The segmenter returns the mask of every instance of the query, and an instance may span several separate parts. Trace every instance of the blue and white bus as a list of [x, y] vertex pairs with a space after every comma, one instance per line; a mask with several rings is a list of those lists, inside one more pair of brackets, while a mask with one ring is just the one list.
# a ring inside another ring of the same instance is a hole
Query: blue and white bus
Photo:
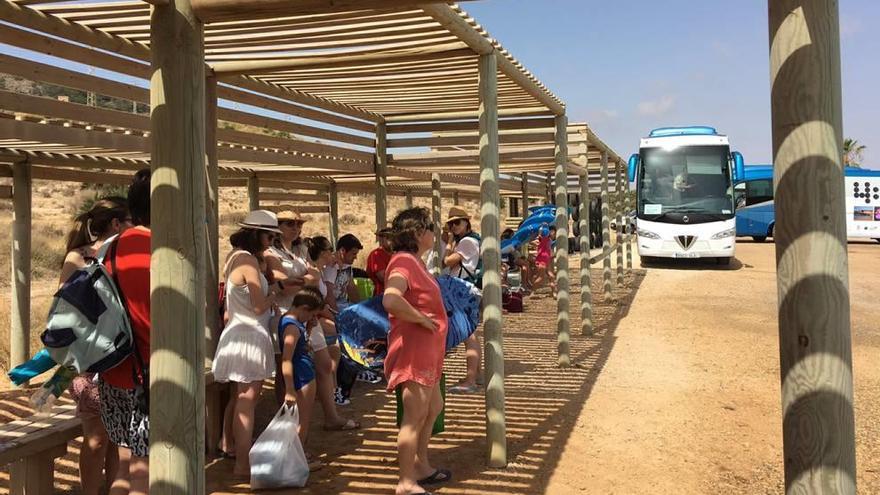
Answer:
[[[751, 236], [756, 242], [762, 242], [773, 235], [775, 223], [773, 176], [773, 168], [769, 165], [755, 165], [745, 167], [744, 178], [735, 185], [735, 193], [737, 206], [736, 215], [736, 224], [737, 236]], [[846, 217], [847, 233], [848, 238], [872, 238], [880, 242], [880, 171], [848, 167], [845, 171]]]
[[742, 177], [744, 166], [742, 156], [737, 152], [731, 152], [727, 135], [720, 135], [713, 127], [692, 126], [654, 129], [648, 137], [640, 139], [640, 151], [629, 158], [629, 180], [636, 183], [637, 201], [636, 222], [638, 251], [644, 263], [650, 262], [652, 258], [714, 258], [721, 264], [728, 264], [735, 253], [735, 218], [734, 183]]

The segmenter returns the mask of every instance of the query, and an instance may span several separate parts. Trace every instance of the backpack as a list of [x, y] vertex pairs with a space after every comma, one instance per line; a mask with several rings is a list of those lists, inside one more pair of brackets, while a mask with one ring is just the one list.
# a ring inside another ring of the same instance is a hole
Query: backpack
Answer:
[[[115, 263], [118, 240], [115, 236], [107, 240], [98, 251], [95, 261], [85, 267], [74, 272], [56, 293], [47, 320], [46, 327], [40, 338], [52, 359], [61, 366], [71, 368], [77, 372], [101, 373], [114, 368], [131, 355], [135, 357], [137, 365], [132, 371], [138, 407], [143, 413], [149, 410], [148, 370], [138, 349], [131, 325], [131, 321], [118, 280]], [[103, 264], [105, 256], [109, 262], [113, 273], [112, 276]]]
[[[478, 288], [482, 289], [483, 266], [482, 261], [482, 257], [478, 257], [478, 263], [473, 273], [465, 267], [463, 263], [460, 265], [461, 269], [466, 273], [467, 277], [462, 277], [464, 280], [473, 284]], [[471, 238], [476, 240], [478, 247], [481, 243], [481, 238], [479, 234], [471, 232], [464, 236], [464, 238]]]

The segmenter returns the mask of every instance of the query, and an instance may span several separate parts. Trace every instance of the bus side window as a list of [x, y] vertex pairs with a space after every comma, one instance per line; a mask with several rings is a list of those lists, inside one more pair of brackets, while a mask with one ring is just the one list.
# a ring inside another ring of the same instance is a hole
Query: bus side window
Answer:
[[746, 183], [738, 183], [734, 188], [734, 195], [736, 208], [741, 208], [746, 206]]
[[771, 179], [764, 179], [760, 180], [755, 180], [746, 183], [746, 206], [748, 206], [773, 200], [773, 188]]

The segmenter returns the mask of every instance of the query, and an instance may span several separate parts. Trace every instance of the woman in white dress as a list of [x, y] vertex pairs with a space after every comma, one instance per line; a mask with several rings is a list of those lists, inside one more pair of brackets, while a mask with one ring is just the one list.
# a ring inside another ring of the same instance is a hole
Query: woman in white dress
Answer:
[[268, 327], [279, 288], [269, 285], [262, 268], [263, 252], [267, 249], [275, 235], [280, 233], [274, 213], [263, 210], [254, 210], [239, 224], [241, 228], [229, 238], [234, 249], [228, 257], [224, 270], [228, 321], [220, 337], [212, 369], [215, 381], [236, 383], [224, 416], [224, 432], [220, 447], [221, 451], [236, 460], [234, 474], [240, 476], [250, 475], [248, 455], [252, 442], [255, 408], [263, 381], [271, 377], [275, 371], [274, 348]]

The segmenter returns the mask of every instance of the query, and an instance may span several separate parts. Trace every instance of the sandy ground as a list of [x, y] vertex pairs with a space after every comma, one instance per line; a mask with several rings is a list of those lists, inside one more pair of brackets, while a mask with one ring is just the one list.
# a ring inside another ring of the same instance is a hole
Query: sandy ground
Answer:
[[[601, 271], [593, 267], [593, 286], [596, 335], [580, 337], [578, 311], [572, 311], [572, 369], [557, 369], [554, 301], [548, 297], [527, 299], [525, 314], [505, 316], [505, 342], [509, 467], [496, 470], [485, 468], [484, 408], [482, 396], [448, 396], [447, 431], [436, 437], [431, 451], [437, 464], [452, 468], [457, 479], [435, 492], [444, 494], [693, 493], [757, 494], [783, 492], [774, 245], [740, 242], [736, 261], [729, 269], [698, 263], [654, 266], [628, 277], [624, 286], [615, 289], [616, 302], [603, 303], [599, 288]], [[318, 412], [309, 449], [329, 464], [311, 477], [309, 489], [270, 493], [351, 494], [389, 493], [396, 478], [394, 402], [380, 387], [358, 383], [353, 402], [344, 412], [363, 421], [364, 429], [357, 432], [322, 432]], [[850, 266], [859, 494], [880, 493], [880, 355], [880, 311], [871, 289], [880, 276], [880, 244], [850, 243]], [[246, 484], [233, 485], [228, 478], [232, 463], [218, 460], [207, 466], [209, 494], [251, 493]], [[60, 464], [58, 492], [75, 493], [75, 446]], [[2, 420], [28, 412], [25, 400], [7, 394], [2, 403]], [[447, 368], [452, 381], [463, 372], [463, 357], [457, 353], [449, 358]], [[274, 411], [267, 390], [260, 414], [263, 425]], [[8, 488], [6, 473], [0, 473], [0, 494]]]
[[[783, 493], [780, 382], [776, 312], [775, 258], [773, 244], [738, 243], [736, 261], [728, 271], [700, 263], [666, 265], [649, 268], [629, 312], [617, 331], [615, 346], [590, 395], [568, 441], [563, 445], [561, 459], [543, 493], [706, 493], [749, 494]], [[876, 303], [874, 283], [880, 279], [880, 245], [873, 242], [849, 244], [857, 445], [857, 480], [860, 494], [880, 493], [880, 367], [876, 366], [880, 355], [880, 307]]]

